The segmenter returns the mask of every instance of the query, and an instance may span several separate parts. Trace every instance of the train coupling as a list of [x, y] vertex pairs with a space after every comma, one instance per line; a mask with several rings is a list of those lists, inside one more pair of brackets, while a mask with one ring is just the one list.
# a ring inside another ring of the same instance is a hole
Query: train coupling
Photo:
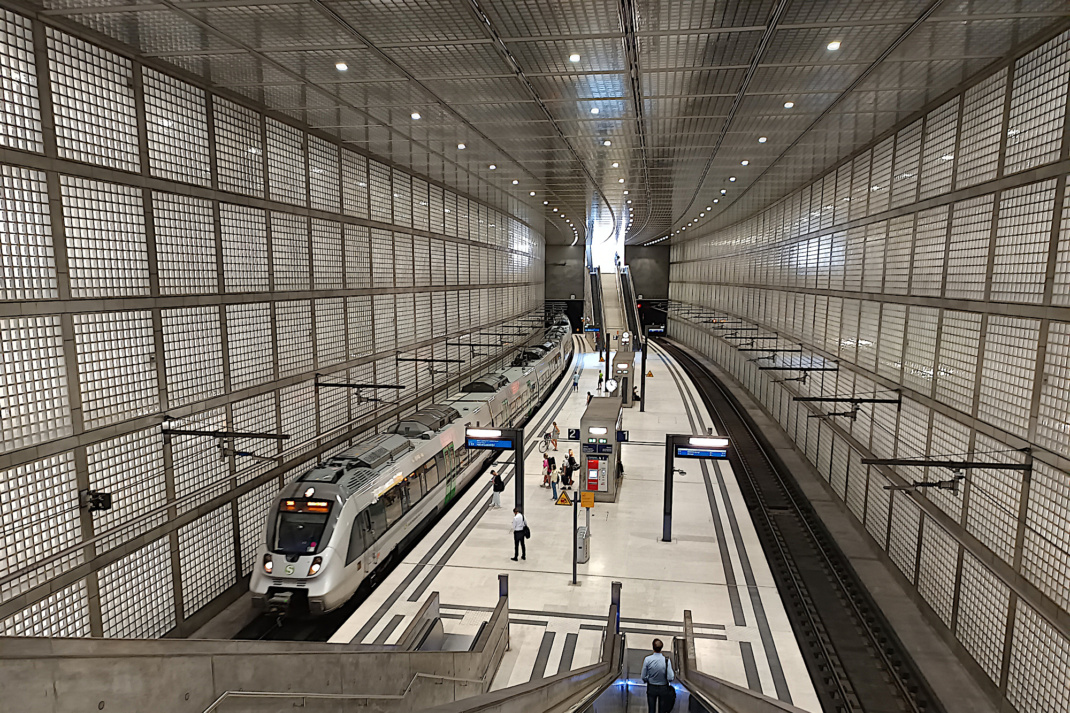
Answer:
[[292, 592], [276, 592], [267, 600], [267, 613], [270, 615], [276, 615], [280, 617], [284, 616], [290, 612], [291, 605], [291, 601], [293, 594]]

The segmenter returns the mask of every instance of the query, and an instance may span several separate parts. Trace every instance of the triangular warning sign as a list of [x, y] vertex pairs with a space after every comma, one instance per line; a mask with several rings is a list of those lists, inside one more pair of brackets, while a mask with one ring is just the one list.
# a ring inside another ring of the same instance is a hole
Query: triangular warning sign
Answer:
[[647, 377], [651, 377], [652, 378], [654, 376], [651, 370], [647, 372]]
[[571, 506], [572, 502], [568, 496], [567, 491], [562, 491], [555, 504], [565, 506]]
[[599, 361], [600, 363], [605, 361], [605, 359], [604, 358], [600, 356]]

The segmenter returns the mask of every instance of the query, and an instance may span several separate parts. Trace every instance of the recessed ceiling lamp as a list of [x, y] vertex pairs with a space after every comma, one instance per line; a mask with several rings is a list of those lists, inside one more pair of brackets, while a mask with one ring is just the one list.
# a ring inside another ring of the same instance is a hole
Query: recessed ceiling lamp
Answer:
[[543, 205], [548, 205], [548, 201], [543, 200]]
[[336, 70], [343, 72], [348, 71], [348, 65], [344, 62], [340, 61], [335, 64]]
[[497, 166], [495, 164], [491, 164], [487, 167], [491, 170], [496, 170]]
[[711, 211], [712, 209], [712, 207], [711, 206], [707, 206], [706, 209], [707, 211]]
[[839, 50], [841, 45], [840, 41], [833, 41], [827, 44], [827, 49], [830, 51], [835, 51]]
[[741, 165], [746, 166], [750, 164], [749, 160], [742, 160], [741, 163]]
[[513, 185], [518, 185], [519, 181], [516, 179], [515, 178], [512, 182]]
[[729, 179], [730, 182], [734, 182], [736, 181], [736, 177], [734, 176], [730, 176]]
[[530, 191], [528, 195], [534, 197], [536, 194], [536, 192], [534, 191]]
[[421, 120], [421, 116], [418, 112], [414, 112], [410, 114], [411, 119], [414, 120]]
[[558, 212], [558, 208], [555, 207], [553, 210], [553, 212]]
[[761, 143], [766, 143], [768, 139], [764, 136], [762, 136], [758, 138], [758, 142]]
[[726, 189], [721, 189], [720, 192], [721, 195], [726, 195], [727, 191]]
[[625, 183], [625, 179], [624, 178], [620, 178], [619, 180], [618, 178], [618, 183]]
[[458, 143], [457, 145], [457, 149], [460, 150], [462, 150], [466, 149], [466, 145], [463, 143]]
[[612, 168], [617, 168], [619, 167], [619, 163], [617, 162], [613, 162], [611, 165]]
[[603, 141], [603, 146], [607, 146], [607, 147], [611, 145], [611, 141], [607, 139]]
[[569, 61], [575, 63], [580, 61], [580, 55], [575, 53], [574, 53], [569, 56]]
[[599, 108], [595, 107], [590, 109], [590, 113], [593, 114], [597, 115], [599, 112], [600, 111]]
[[784, 103], [784, 108], [789, 109], [793, 108], [795, 106], [794, 102], [789, 101]]
[[719, 199], [714, 199], [713, 202], [715, 204], [719, 203]]

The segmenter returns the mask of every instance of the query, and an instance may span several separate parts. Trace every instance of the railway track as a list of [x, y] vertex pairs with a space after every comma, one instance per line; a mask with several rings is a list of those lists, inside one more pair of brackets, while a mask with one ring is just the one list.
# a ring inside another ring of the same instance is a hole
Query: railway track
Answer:
[[732, 445], [729, 460], [735, 473], [824, 710], [830, 713], [937, 713], [944, 710], [835, 542], [763, 435], [756, 430], [733, 395], [699, 363], [673, 344], [662, 341], [658, 345], [677, 362], [695, 384], [712, 418], [715, 431], [730, 438]]

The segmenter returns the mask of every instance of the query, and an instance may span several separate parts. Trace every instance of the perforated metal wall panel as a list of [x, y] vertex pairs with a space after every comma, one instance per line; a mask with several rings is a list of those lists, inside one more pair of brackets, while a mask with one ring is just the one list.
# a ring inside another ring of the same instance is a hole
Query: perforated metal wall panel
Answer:
[[[446, 349], [446, 339], [486, 339], [479, 331], [543, 312], [542, 225], [526, 205], [489, 206], [486, 185], [426, 160], [427, 175], [413, 175], [392, 156], [366, 156], [369, 146], [338, 126], [339, 112], [322, 106], [274, 111], [235, 99], [240, 94], [287, 102], [304, 100], [289, 87], [247, 88], [223, 99], [207, 85], [73, 35], [0, 9], [0, 150], [0, 329], [0, 497], [26, 506], [0, 510], [0, 632], [37, 635], [141, 637], [190, 634], [207, 614], [205, 607], [253, 567], [268, 505], [282, 484], [306, 471], [316, 460], [391, 426], [399, 415], [501, 362], [505, 347], [480, 357]], [[240, 438], [225, 444], [212, 437], [165, 434], [161, 421], [182, 429], [286, 434], [288, 441]], [[400, 396], [392, 390], [315, 389], [317, 369], [332, 380], [406, 385]], [[464, 359], [443, 374], [412, 364], [399, 372], [395, 349], [416, 357]], [[86, 487], [113, 494], [112, 509], [83, 516], [77, 491]], [[336, 126], [327, 134], [283, 118], [319, 119], [329, 114]], [[53, 579], [85, 563], [78, 582], [58, 590]], [[209, 502], [211, 511], [180, 526], [170, 516], [191, 514]], [[246, 70], [220, 67], [212, 82], [225, 83]], [[470, 296], [468, 276], [484, 281]], [[119, 556], [105, 565], [93, 555]], [[338, 444], [321, 435], [334, 428]]]
[[[821, 170], [822, 175], [766, 209], [715, 230], [694, 231], [671, 247], [669, 334], [703, 350], [746, 384], [781, 424], [853, 514], [932, 609], [933, 621], [946, 628], [1019, 711], [1061, 710], [1068, 698], [1066, 619], [1070, 598], [1067, 532], [1070, 528], [1068, 409], [1070, 405], [1070, 321], [1064, 315], [1070, 278], [1070, 215], [1064, 161], [1066, 77], [1070, 67], [1070, 36], [1065, 32], [987, 75], [981, 75], [852, 158]], [[733, 345], [685, 314], [688, 304], [736, 316], [817, 361], [838, 360], [835, 374], [810, 372], [800, 383], [747, 368]], [[828, 415], [844, 408], [815, 403], [810, 410], [837, 437], [830, 456], [824, 456], [786, 406], [795, 395], [897, 396], [902, 404], [862, 404], [850, 418]], [[918, 459], [919, 466], [871, 467], [863, 514], [853, 480], [861, 457]], [[964, 459], [983, 464], [961, 472], [924, 461]], [[849, 207], [828, 218], [829, 192], [834, 185], [836, 201], [849, 196]], [[1020, 576], [1037, 587], [1014, 589]], [[910, 491], [915, 482], [943, 485]], [[883, 485], [907, 486], [890, 494]]]

